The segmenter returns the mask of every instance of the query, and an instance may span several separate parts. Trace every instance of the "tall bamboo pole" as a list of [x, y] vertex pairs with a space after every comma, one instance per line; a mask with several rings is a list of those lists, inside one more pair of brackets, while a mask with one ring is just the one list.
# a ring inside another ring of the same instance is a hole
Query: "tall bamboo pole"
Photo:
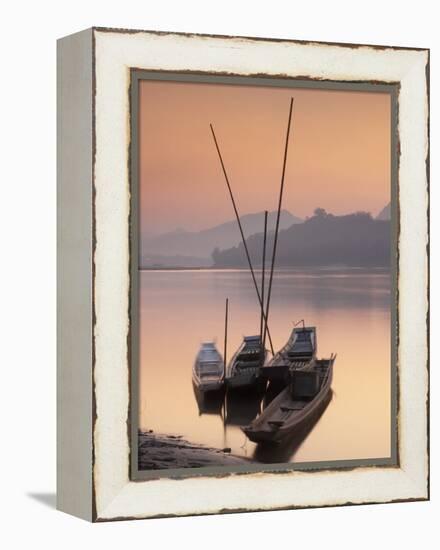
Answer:
[[[250, 271], [252, 276], [260, 307], [264, 309], [264, 305], [261, 298], [253, 267], [243, 230], [240, 218], [231, 187], [224, 163], [212, 124], [210, 124], [211, 131], [224, 175], [230, 196], [240, 232], [246, 255]], [[265, 328], [264, 333], [265, 337], [267, 332], [272, 353], [274, 355], [274, 350], [271, 337], [267, 323], [266, 314], [264, 312], [265, 322]]]
[[279, 196], [276, 222], [274, 240], [271, 266], [268, 289], [265, 319], [265, 327], [263, 339], [263, 344], [264, 346], [266, 336], [269, 313], [273, 276], [276, 256], [278, 237], [280, 217], [282, 205], [287, 158], [291, 123], [293, 106], [293, 98], [292, 96], [290, 103], [289, 115], [288, 120], [283, 163], [282, 173]]

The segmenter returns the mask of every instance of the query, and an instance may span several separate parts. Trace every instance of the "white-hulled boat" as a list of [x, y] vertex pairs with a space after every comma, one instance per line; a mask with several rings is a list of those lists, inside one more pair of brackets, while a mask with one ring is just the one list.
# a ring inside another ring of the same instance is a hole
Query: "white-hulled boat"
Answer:
[[203, 394], [221, 392], [224, 387], [224, 361], [213, 342], [207, 342], [202, 344], [195, 361], [192, 374], [193, 383], [196, 390]]

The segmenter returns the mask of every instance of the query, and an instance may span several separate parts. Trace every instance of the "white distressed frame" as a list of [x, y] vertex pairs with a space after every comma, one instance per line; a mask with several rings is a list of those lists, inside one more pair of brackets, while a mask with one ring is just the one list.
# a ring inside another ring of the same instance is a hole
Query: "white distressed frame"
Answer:
[[[94, 384], [96, 412], [93, 430], [94, 463], [93, 468], [94, 520], [213, 513], [243, 510], [263, 510], [419, 499], [429, 498], [428, 430], [427, 426], [428, 366], [427, 336], [428, 288], [428, 105], [427, 72], [430, 53], [426, 50], [402, 49], [277, 41], [93, 29], [94, 50], [94, 75], [95, 155], [94, 166], [95, 212], [94, 287]], [[129, 95], [130, 71], [132, 67], [148, 70], [186, 71], [296, 77], [305, 76], [326, 80], [399, 82], [399, 204], [400, 226], [399, 249], [399, 467], [362, 467], [352, 470], [292, 471], [281, 474], [267, 473], [232, 474], [226, 477], [198, 477], [182, 479], [159, 479], [133, 482], [129, 478], [129, 440], [128, 433], [129, 379], [127, 337], [129, 328]]]

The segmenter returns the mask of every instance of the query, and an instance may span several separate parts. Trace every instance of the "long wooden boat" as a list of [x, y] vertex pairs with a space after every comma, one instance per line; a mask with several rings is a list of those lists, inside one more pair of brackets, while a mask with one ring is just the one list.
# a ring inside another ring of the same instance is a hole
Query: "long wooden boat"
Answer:
[[260, 368], [264, 363], [267, 357], [267, 350], [262, 351], [261, 335], [255, 336], [245, 336], [242, 343], [229, 362], [226, 372], [226, 386], [228, 390], [256, 390], [263, 389], [260, 374]]
[[195, 389], [202, 394], [221, 392], [224, 387], [224, 361], [213, 342], [207, 342], [202, 344], [194, 363], [192, 374], [192, 378]]
[[306, 425], [309, 420], [328, 399], [331, 387], [333, 372], [333, 366], [336, 356], [332, 355], [329, 359], [316, 360], [311, 368], [290, 371], [290, 383], [263, 411], [252, 423], [242, 429], [250, 440], [257, 443], [282, 442], [287, 436], [292, 435]]
[[278, 381], [287, 384], [290, 370], [304, 369], [312, 367], [316, 358], [317, 344], [316, 327], [303, 327], [295, 327], [292, 331], [287, 343], [281, 348], [267, 364], [262, 366], [260, 374], [264, 379], [271, 381]]

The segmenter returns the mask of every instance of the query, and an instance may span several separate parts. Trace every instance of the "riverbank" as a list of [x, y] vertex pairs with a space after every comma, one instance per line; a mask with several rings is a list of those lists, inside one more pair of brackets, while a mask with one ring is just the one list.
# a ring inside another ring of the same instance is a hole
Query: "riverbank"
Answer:
[[218, 449], [188, 442], [181, 436], [158, 434], [151, 432], [139, 432], [139, 446], [138, 444], [139, 457], [138, 462], [139, 470], [152, 470], [182, 468], [192, 468], [212, 466], [225, 466], [232, 465], [249, 464], [251, 460], [233, 455], [228, 448], [222, 449]]

